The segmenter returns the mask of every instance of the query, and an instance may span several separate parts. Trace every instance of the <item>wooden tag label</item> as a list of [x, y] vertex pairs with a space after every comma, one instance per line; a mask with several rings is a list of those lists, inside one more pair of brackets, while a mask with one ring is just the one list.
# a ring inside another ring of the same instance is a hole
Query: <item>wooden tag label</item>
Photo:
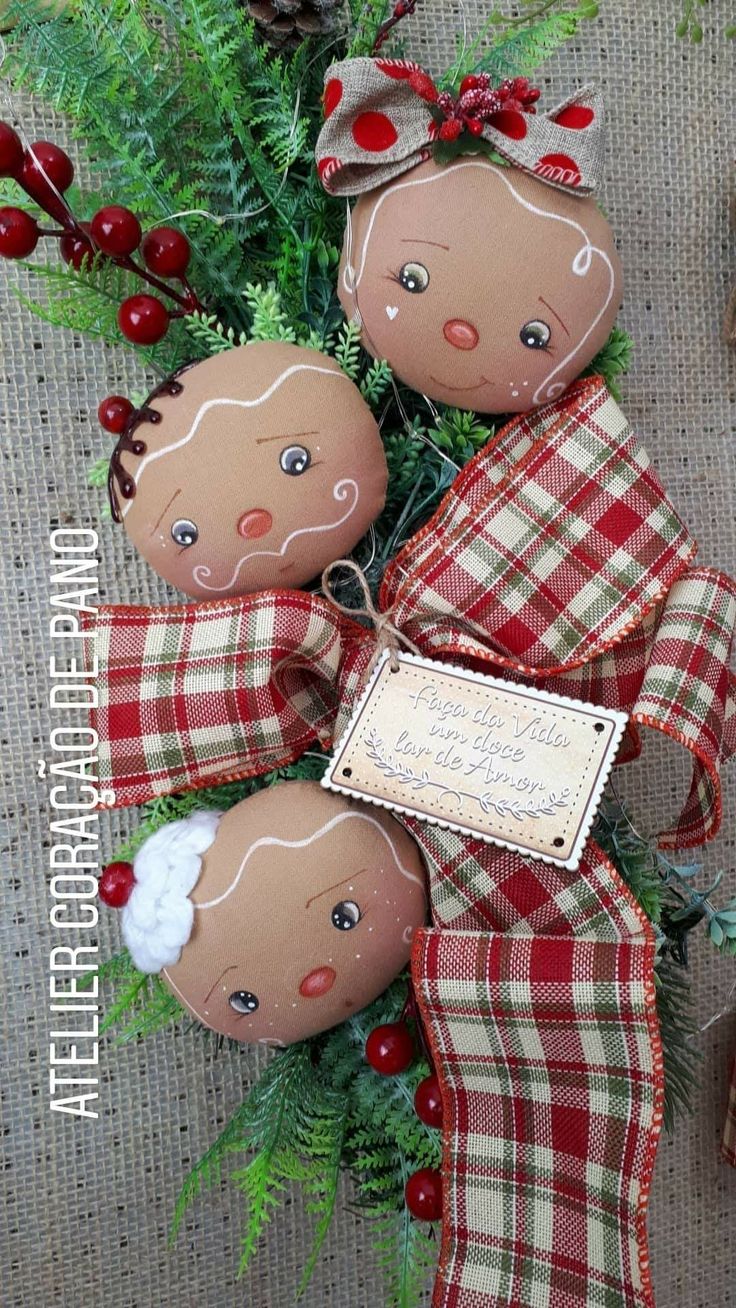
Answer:
[[576, 869], [626, 726], [627, 715], [401, 652], [398, 671], [392, 672], [388, 653], [384, 653], [370, 680], [321, 784], [325, 787], [572, 869]]

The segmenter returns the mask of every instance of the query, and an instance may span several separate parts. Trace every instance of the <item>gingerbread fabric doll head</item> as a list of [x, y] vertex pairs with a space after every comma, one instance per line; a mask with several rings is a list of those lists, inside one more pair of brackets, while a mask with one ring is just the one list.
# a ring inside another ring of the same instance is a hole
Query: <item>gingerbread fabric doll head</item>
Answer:
[[265, 589], [301, 586], [354, 547], [383, 508], [387, 479], [386, 462], [377, 424], [359, 391], [331, 357], [284, 342], [257, 342], [220, 353], [183, 370], [161, 386], [128, 424], [111, 462], [112, 505], [137, 549], [163, 578], [192, 597], [214, 599]]
[[338, 292], [346, 314], [361, 325], [363, 343], [373, 356], [387, 359], [398, 377], [433, 400], [488, 413], [527, 412], [559, 396], [586, 367], [608, 338], [621, 302], [622, 278], [610, 227], [590, 195], [597, 179], [602, 111], [598, 98], [587, 90], [549, 115], [534, 117], [535, 92], [521, 78], [495, 91], [478, 77], [456, 99], [440, 93], [417, 66], [381, 60], [358, 60], [341, 64], [327, 83], [325, 105], [328, 116], [318, 147], [318, 166], [328, 191], [359, 195], [346, 231]]
[[415, 932], [426, 920], [424, 868], [417, 847], [393, 816], [328, 793], [314, 782], [288, 782], [262, 790], [225, 813], [203, 811], [159, 829], [142, 847], [134, 862], [122, 917], [123, 934], [134, 962], [142, 971], [159, 972], [170, 990], [202, 1024], [239, 1041], [287, 1045], [340, 1023], [376, 998], [408, 962]]

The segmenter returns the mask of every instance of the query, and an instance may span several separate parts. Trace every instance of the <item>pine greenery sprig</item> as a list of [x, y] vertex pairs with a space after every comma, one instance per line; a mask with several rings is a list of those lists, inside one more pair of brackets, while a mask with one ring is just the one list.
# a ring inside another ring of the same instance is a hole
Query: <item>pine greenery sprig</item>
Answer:
[[456, 88], [464, 76], [473, 73], [486, 72], [496, 81], [522, 76], [531, 76], [546, 60], [575, 35], [580, 23], [597, 17], [598, 5], [585, 0], [571, 8], [567, 0], [523, 0], [520, 13], [508, 16], [494, 8], [470, 44], [458, 37], [455, 61], [442, 80], [445, 87]]

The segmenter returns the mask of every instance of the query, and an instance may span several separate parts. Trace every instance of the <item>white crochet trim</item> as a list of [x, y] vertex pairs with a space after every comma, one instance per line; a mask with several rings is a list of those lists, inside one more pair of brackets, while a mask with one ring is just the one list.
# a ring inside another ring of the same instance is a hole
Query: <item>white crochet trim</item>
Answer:
[[203, 855], [213, 843], [222, 813], [214, 810], [201, 810], [184, 819], [166, 825], [149, 837], [136, 855], [133, 866], [135, 881], [130, 897], [122, 912], [122, 933], [135, 966], [142, 972], [157, 973], [164, 967], [175, 964], [192, 932], [194, 908], [189, 896], [199, 878]]

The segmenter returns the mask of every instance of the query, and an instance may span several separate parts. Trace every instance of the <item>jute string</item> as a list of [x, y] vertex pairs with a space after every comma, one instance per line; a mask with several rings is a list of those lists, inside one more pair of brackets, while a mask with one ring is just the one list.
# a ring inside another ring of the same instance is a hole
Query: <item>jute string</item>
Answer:
[[[341, 613], [351, 618], [364, 617], [373, 625], [376, 640], [375, 649], [363, 677], [367, 681], [384, 652], [388, 650], [392, 670], [397, 671], [399, 666], [398, 653], [400, 646], [421, 657], [422, 650], [393, 622], [395, 605], [383, 612], [377, 609], [373, 601], [368, 581], [362, 569], [352, 559], [340, 559], [330, 564], [323, 572], [321, 582], [323, 592]], [[365, 605], [360, 608], [352, 608], [341, 603], [335, 596], [332, 586], [332, 574], [339, 569], [345, 569], [353, 573], [361, 589]]]

